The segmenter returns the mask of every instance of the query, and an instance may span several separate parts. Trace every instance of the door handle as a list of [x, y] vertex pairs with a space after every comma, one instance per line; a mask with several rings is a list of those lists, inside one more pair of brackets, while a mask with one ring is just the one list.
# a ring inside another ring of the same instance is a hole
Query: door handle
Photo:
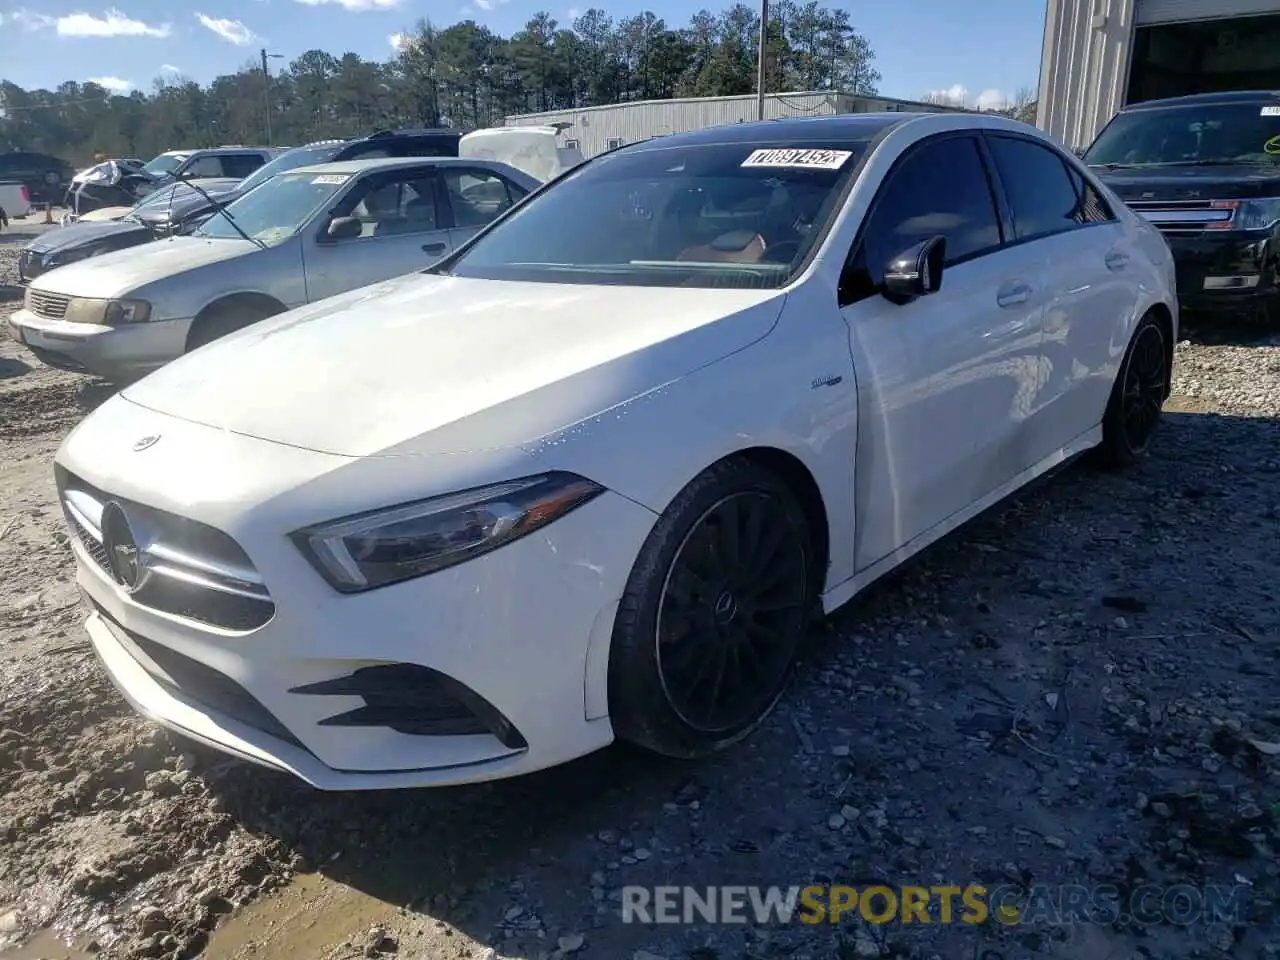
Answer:
[[1017, 283], [1000, 289], [997, 294], [997, 304], [1001, 307], [1009, 307], [1027, 302], [1032, 291], [1031, 287], [1024, 283]]
[[1128, 255], [1118, 251], [1112, 251], [1106, 255], [1105, 261], [1106, 265], [1109, 270], [1116, 271], [1122, 270], [1126, 268], [1130, 261]]
[[436, 254], [444, 252], [447, 248], [447, 244], [443, 242], [434, 242], [422, 245], [421, 249], [426, 253], [431, 254]]

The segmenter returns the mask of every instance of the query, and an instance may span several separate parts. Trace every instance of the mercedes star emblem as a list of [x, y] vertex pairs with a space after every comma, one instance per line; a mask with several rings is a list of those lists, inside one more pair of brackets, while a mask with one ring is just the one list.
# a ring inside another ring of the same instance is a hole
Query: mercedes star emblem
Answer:
[[132, 450], [136, 452], [147, 449], [159, 441], [160, 435], [149, 435], [140, 438], [133, 443]]
[[111, 573], [116, 581], [130, 592], [136, 591], [142, 583], [146, 572], [143, 558], [124, 510], [117, 502], [111, 501], [103, 508], [101, 524], [103, 543]]

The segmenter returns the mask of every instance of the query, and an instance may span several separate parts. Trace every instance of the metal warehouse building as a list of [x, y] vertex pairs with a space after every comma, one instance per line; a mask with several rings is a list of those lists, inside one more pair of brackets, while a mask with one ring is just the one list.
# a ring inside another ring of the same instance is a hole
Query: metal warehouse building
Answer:
[[[504, 121], [509, 126], [572, 123], [565, 132], [566, 144], [578, 147], [586, 158], [627, 143], [724, 124], [756, 120], [758, 115], [757, 96], [751, 94], [739, 96], [654, 100], [509, 116]], [[852, 95], [831, 91], [766, 94], [764, 108], [765, 118], [795, 117], [888, 111], [916, 112], [961, 109], [913, 101]]]
[[1037, 124], [1072, 148], [1087, 146], [1115, 112], [1128, 103], [1196, 93], [1251, 89], [1280, 89], [1280, 0], [1047, 0]]

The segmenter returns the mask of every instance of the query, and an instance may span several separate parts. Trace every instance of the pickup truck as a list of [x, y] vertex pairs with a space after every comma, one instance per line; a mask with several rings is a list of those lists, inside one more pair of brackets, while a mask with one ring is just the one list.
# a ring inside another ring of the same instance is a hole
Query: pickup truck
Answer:
[[26, 217], [31, 210], [31, 200], [28, 187], [22, 182], [11, 180], [0, 180], [0, 227], [8, 226], [8, 220]]

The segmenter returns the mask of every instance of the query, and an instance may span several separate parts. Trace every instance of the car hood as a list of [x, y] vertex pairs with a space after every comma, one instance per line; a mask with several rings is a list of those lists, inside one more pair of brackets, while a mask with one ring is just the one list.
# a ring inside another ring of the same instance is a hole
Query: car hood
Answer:
[[114, 221], [96, 222], [90, 221], [73, 223], [56, 229], [33, 240], [27, 245], [27, 249], [43, 255], [51, 252], [64, 250], [84, 244], [99, 242], [113, 236], [138, 232], [149, 235], [150, 231], [144, 225], [128, 221]]
[[1226, 199], [1245, 199], [1253, 197], [1274, 196], [1280, 188], [1280, 168], [1247, 164], [1226, 166], [1180, 167], [1157, 167], [1142, 169], [1123, 169], [1109, 170], [1104, 167], [1092, 167], [1093, 172], [1124, 201], [1162, 201]]
[[155, 411], [256, 438], [341, 456], [403, 456], [476, 452], [529, 444], [608, 411], [621, 418], [623, 404], [763, 338], [776, 322], [785, 295], [775, 290], [673, 289], [495, 281], [413, 274], [340, 295], [272, 318], [176, 360], [123, 391], [124, 398]]
[[34, 289], [73, 296], [101, 298], [121, 297], [144, 285], [199, 267], [251, 253], [260, 249], [253, 243], [240, 239], [209, 239], [194, 237], [173, 237], [113, 252], [67, 265], [38, 278], [32, 285]]

